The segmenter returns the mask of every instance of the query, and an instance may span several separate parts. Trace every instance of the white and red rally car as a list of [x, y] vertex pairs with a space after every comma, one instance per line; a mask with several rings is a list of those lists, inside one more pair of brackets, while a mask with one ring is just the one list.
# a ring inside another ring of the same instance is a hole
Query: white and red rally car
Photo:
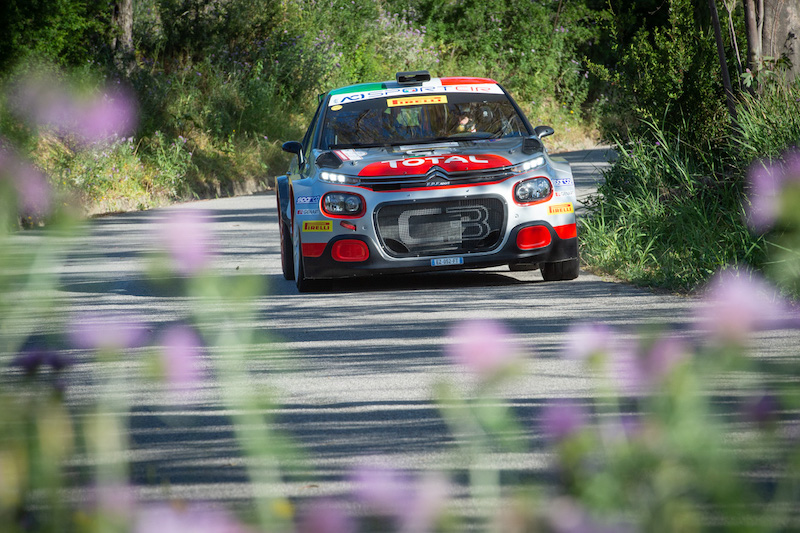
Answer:
[[286, 175], [276, 178], [283, 274], [287, 280], [294, 279], [300, 292], [309, 290], [314, 280], [378, 274], [478, 268], [507, 264], [513, 269], [540, 268], [545, 281], [576, 279], [579, 271], [574, 182], [569, 164], [550, 159], [540, 139], [554, 132], [547, 126], [532, 127], [510, 95], [492, 79], [459, 77], [432, 78], [426, 71], [398, 73], [395, 81], [355, 85], [333, 90], [323, 96], [303, 141], [284, 142], [283, 150], [296, 154]]

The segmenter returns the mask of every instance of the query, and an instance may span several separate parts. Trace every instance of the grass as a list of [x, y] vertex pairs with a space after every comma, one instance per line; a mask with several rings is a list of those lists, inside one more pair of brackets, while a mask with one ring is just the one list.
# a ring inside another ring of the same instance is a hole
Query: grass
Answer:
[[[647, 123], [647, 132], [625, 144], [618, 143], [619, 159], [606, 174], [604, 183], [589, 203], [589, 214], [581, 223], [581, 255], [590, 268], [633, 283], [679, 291], [691, 291], [720, 269], [728, 265], [743, 265], [761, 270], [773, 262], [770, 251], [778, 248], [772, 244], [778, 237], [775, 232], [762, 235], [754, 234], [745, 223], [745, 207], [747, 203], [747, 175], [752, 162], [762, 158], [776, 158], [800, 140], [800, 82], [790, 86], [774, 84], [765, 88], [760, 96], [743, 96], [738, 107], [738, 123], [729, 137], [707, 141], [703, 146], [690, 145], [681, 137], [681, 132], [667, 132], [654, 123]], [[686, 131], [692, 125], [687, 123], [680, 130]]]

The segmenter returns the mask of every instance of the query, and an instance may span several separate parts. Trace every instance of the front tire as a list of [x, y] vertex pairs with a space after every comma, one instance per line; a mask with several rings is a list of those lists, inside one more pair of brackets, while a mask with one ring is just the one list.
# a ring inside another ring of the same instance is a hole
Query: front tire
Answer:
[[576, 279], [579, 276], [580, 264], [579, 258], [575, 258], [564, 261], [549, 263], [543, 263], [541, 266], [541, 272], [545, 281], [563, 281]]
[[295, 282], [299, 292], [303, 293], [311, 292], [317, 287], [313, 280], [306, 278], [303, 265], [302, 246], [299, 229], [295, 227], [292, 241], [293, 243], [293, 265]]

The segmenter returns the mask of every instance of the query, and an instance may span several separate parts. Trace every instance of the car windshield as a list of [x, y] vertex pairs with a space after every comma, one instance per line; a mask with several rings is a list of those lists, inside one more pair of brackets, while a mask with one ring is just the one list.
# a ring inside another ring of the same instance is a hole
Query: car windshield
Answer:
[[420, 144], [430, 142], [488, 139], [529, 135], [527, 127], [514, 106], [505, 94], [444, 93], [419, 96], [370, 98], [352, 102], [342, 101], [329, 106], [325, 114], [320, 143], [320, 149], [369, 147], [391, 145]]

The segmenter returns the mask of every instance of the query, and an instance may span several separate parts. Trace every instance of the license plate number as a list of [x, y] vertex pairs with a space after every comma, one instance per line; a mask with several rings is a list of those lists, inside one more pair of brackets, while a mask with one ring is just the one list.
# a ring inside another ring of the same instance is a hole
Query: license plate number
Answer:
[[442, 266], [461, 265], [465, 263], [462, 257], [455, 257], [453, 258], [440, 258], [431, 260], [431, 266]]

